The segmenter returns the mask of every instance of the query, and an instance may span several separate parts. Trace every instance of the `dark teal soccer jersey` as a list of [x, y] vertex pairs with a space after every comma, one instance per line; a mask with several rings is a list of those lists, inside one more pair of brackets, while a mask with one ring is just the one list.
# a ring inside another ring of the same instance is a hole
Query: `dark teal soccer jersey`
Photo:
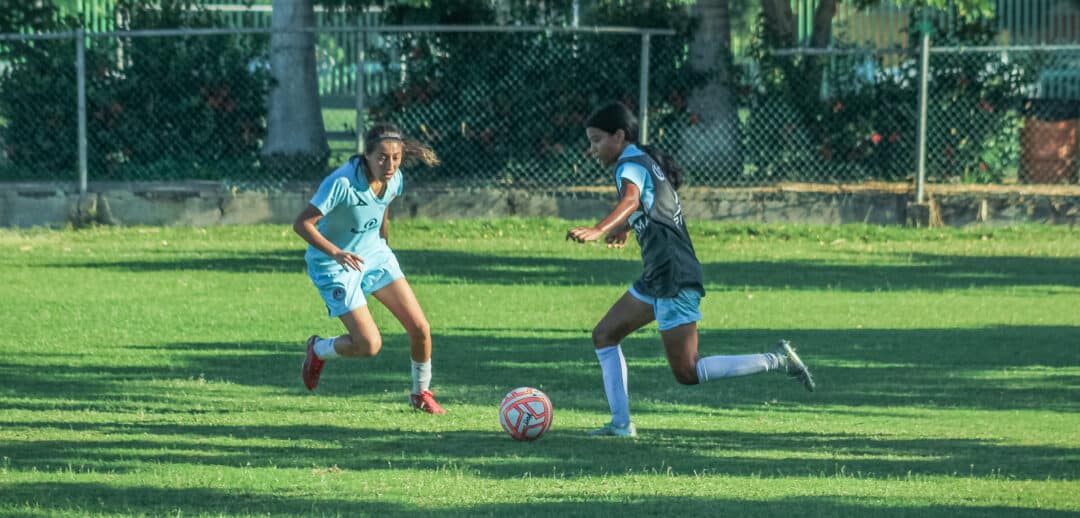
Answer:
[[[645, 198], [646, 190], [642, 189], [640, 216], [637, 212], [631, 217], [630, 222], [641, 248], [643, 264], [643, 274], [634, 284], [634, 288], [642, 294], [657, 298], [673, 298], [684, 288], [693, 289], [704, 295], [702, 268], [697, 258], [683, 218], [679, 197], [656, 162], [647, 154], [623, 153], [616, 165], [616, 172], [630, 164], [636, 164], [647, 172], [648, 178], [645, 183], [651, 187], [651, 204]], [[621, 194], [624, 184], [620, 181], [616, 182]]]

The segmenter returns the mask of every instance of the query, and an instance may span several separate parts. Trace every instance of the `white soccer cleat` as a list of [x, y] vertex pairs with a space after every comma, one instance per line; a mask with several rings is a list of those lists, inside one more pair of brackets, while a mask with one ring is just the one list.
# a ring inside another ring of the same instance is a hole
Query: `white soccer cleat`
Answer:
[[588, 436], [597, 437], [607, 436], [620, 437], [637, 437], [636, 427], [632, 422], [623, 427], [615, 426], [611, 421], [599, 428], [588, 432]]
[[787, 340], [780, 340], [777, 344], [772, 354], [776, 355], [779, 360], [780, 366], [788, 376], [801, 382], [806, 389], [812, 393], [815, 389], [815, 383], [809, 370], [796, 353]]

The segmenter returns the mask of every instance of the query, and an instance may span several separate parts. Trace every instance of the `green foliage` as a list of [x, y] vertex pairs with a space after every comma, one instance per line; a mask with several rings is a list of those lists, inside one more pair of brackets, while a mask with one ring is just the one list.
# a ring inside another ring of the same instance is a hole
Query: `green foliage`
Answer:
[[[928, 112], [936, 123], [928, 125], [927, 144], [927, 163], [943, 180], [985, 183], [999, 183], [1008, 171], [1015, 171], [1020, 155], [1019, 136], [1022, 120], [1020, 111], [1044, 59], [1039, 53], [1023, 52], [978, 52], [944, 56], [932, 56], [929, 81]], [[986, 21], [971, 21], [949, 32], [943, 27], [934, 27], [934, 45], [945, 46], [976, 45], [993, 45], [996, 30]]]
[[[76, 79], [72, 64], [75, 59], [74, 44], [69, 40], [9, 40], [0, 43], [0, 71], [0, 116], [6, 123], [2, 130], [4, 148], [0, 152], [0, 178], [15, 179], [30, 179], [41, 169], [74, 171], [76, 132]], [[62, 31], [76, 23], [74, 18], [62, 17], [58, 8], [48, 2], [14, 2], [0, 10], [0, 33], [29, 33]]]
[[[778, 56], [759, 46], [756, 50], [761, 73], [752, 79], [755, 88], [742, 98], [751, 111], [746, 133], [752, 168], [761, 180], [798, 179], [823, 167], [839, 172], [837, 180], [901, 180], [913, 173], [918, 117], [919, 61], [915, 53], [894, 53], [818, 56]], [[931, 56], [929, 83], [927, 152], [928, 168], [941, 181], [997, 183], [1015, 168], [1019, 155], [1019, 108], [1040, 64], [1040, 57], [1022, 53], [983, 52]], [[982, 18], [963, 18], [958, 10], [956, 28], [934, 27], [935, 45], [991, 45], [996, 31]], [[911, 33], [909, 49], [919, 49], [919, 33]], [[921, 16], [920, 10], [912, 10], [910, 26], [914, 27]]]
[[[603, 182], [603, 172], [581, 166], [585, 146], [582, 123], [590, 111], [605, 100], [621, 99], [634, 110], [638, 109], [640, 37], [636, 35], [605, 35], [548, 32], [534, 33], [406, 34], [399, 38], [388, 35], [368, 49], [389, 70], [407, 70], [405, 84], [374, 102], [373, 119], [397, 121], [411, 133], [429, 139], [445, 161], [440, 174], [488, 178], [510, 185], [528, 185], [539, 168], [549, 184], [553, 174], [561, 180], [582, 183]], [[650, 107], [663, 125], [665, 115], [675, 117], [670, 98], [685, 98], [691, 85], [686, 79], [686, 50], [681, 38], [652, 38], [652, 74]], [[493, 22], [496, 13], [485, 2], [474, 0], [433, 1], [427, 10], [401, 6], [387, 10], [387, 24], [480, 24]], [[684, 38], [690, 30], [684, 12], [659, 6], [596, 9], [596, 24], [678, 27]], [[530, 156], [531, 170], [525, 170], [515, 157]]]
[[[258, 65], [266, 46], [251, 36], [200, 36], [190, 37], [89, 38], [86, 52], [88, 124], [95, 130], [88, 135], [89, 167], [94, 180], [221, 178], [238, 165], [248, 171], [255, 162], [265, 128], [265, 99], [270, 83], [269, 74]], [[9, 120], [6, 136], [11, 169], [0, 171], [0, 175], [10, 179], [34, 169], [54, 171], [75, 169], [77, 112], [74, 44], [69, 40], [12, 44], [12, 68], [6, 72], [0, 92], [0, 112]], [[155, 1], [156, 9], [146, 8], [147, 0], [123, 0], [116, 7], [126, 29], [213, 27], [218, 20], [188, 0]], [[75, 20], [63, 20], [60, 25], [73, 28]]]

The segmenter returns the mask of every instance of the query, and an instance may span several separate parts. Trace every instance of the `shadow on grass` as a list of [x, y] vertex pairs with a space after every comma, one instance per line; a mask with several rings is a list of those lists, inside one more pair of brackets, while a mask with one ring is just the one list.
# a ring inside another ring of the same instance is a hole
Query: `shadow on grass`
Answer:
[[[1080, 287], [1080, 258], [1019, 257], [1015, 256], [980, 257], [922, 254], [896, 256], [903, 264], [891, 265], [848, 264], [810, 260], [772, 261], [711, 261], [709, 257], [702, 256], [706, 282], [711, 286], [805, 289], [842, 289], [851, 291], [964, 289], [973, 287], [1034, 286]], [[529, 257], [434, 250], [399, 250], [398, 256], [407, 275], [423, 282], [462, 282], [510, 285], [627, 285], [641, 273], [637, 257], [620, 259], [573, 259], [562, 257]], [[185, 258], [171, 251], [160, 260], [57, 263], [49, 267], [85, 267], [137, 272], [177, 270], [194, 270], [251, 273], [304, 273], [303, 254], [295, 250], [276, 250], [263, 253], [207, 257], [204, 253]]]
[[[54, 470], [83, 465], [102, 472], [143, 470], [148, 463], [244, 466], [308, 467], [332, 463], [349, 470], [403, 469], [440, 470], [452, 464], [485, 477], [507, 478], [554, 473], [575, 477], [667, 470], [745, 476], [831, 476], [857, 473], [866, 478], [902, 478], [908, 474], [1000, 476], [1031, 480], [1077, 478], [1076, 448], [1002, 444], [993, 439], [916, 438], [840, 433], [757, 433], [650, 428], [639, 441], [597, 441], [583, 437], [585, 430], [554, 427], [542, 441], [529, 445], [514, 444], [499, 429], [429, 433], [328, 425], [231, 425], [183, 424], [200, 415], [239, 413], [252, 406], [263, 412], [337, 412], [342, 398], [358, 398], [357, 406], [373, 408], [372, 400], [392, 402], [406, 412], [403, 396], [409, 384], [407, 342], [403, 335], [390, 335], [380, 356], [369, 360], [335, 360], [329, 363], [317, 396], [309, 395], [300, 383], [298, 369], [304, 352], [298, 343], [186, 343], [131, 347], [130, 355], [61, 357], [57, 365], [45, 366], [49, 356], [0, 359], [0, 427], [28, 438], [0, 443], [0, 457], [18, 469]], [[882, 419], [884, 410], [947, 409], [1055, 411], [1070, 415], [1080, 410], [1080, 376], [1054, 370], [1080, 364], [1079, 327], [1006, 326], [980, 329], [862, 330], [794, 330], [789, 333], [816, 374], [822, 389], [812, 395], [781, 376], [769, 374], [720, 381], [696, 387], [677, 386], [669, 372], [657, 337], [647, 335], [625, 341], [636, 415], [648, 423], [651, 405], [683, 405], [688, 412], [730, 409], [755, 410], [767, 402], [778, 411], [806, 412], [824, 420], [836, 409], [845, 416], [864, 407], [867, 419]], [[490, 407], [510, 388], [539, 381], [559, 407], [607, 416], [600, 375], [586, 332], [578, 339], [519, 338], [478, 333], [436, 337], [436, 387], [451, 412], [459, 403]], [[702, 354], [737, 354], [764, 349], [778, 337], [770, 330], [705, 330], [701, 342]], [[88, 435], [75, 440], [40, 439], [47, 429]], [[81, 410], [116, 416], [115, 423], [79, 418]], [[151, 419], [177, 420], [169, 414], [186, 414], [180, 422], [152, 423], [133, 417], [145, 411]], [[59, 410], [75, 411], [52, 420], [30, 416]], [[276, 439], [278, 445], [257, 445], [261, 439]], [[294, 445], [297, 440], [324, 446]], [[754, 452], [791, 452], [782, 456]]]
[[884, 506], [872, 499], [834, 496], [790, 497], [761, 501], [716, 497], [677, 497], [636, 494], [621, 495], [617, 501], [603, 501], [593, 498], [589, 501], [565, 502], [566, 495], [554, 493], [541, 494], [523, 504], [474, 504], [435, 509], [430, 505], [418, 506], [386, 502], [363, 501], [364, 494], [353, 500], [249, 491], [233, 491], [198, 488], [177, 489], [143, 486], [126, 487], [76, 482], [11, 484], [0, 501], [19, 502], [28, 509], [86, 513], [119, 513], [158, 516], [183, 514], [297, 516], [425, 516], [440, 517], [463, 516], [556, 516], [560, 517], [655, 516], [730, 516], [753, 517], [794, 516], [874, 516], [880, 518], [924, 517], [945, 518], [976, 516], [1054, 517], [1074, 515], [1069, 512], [1004, 506]]
[[635, 440], [589, 438], [579, 429], [554, 427], [538, 442], [525, 444], [512, 441], [501, 430], [424, 432], [324, 425], [272, 425], [252, 426], [125, 423], [121, 424], [73, 421], [64, 423], [34, 422], [24, 423], [38, 430], [58, 429], [89, 434], [86, 440], [41, 439], [0, 446], [5, 462], [15, 469], [50, 471], [70, 469], [112, 473], [136, 473], [152, 465], [196, 465], [259, 469], [306, 469], [335, 466], [346, 471], [418, 470], [428, 472], [460, 472], [492, 479], [512, 479], [527, 476], [571, 479], [622, 475], [776, 477], [841, 477], [900, 480], [912, 475], [1036, 480], [1076, 478], [1076, 452], [1075, 448], [1002, 444], [994, 440], [937, 438], [915, 439], [842, 433], [705, 431], [655, 428], [646, 430]]
[[[979, 329], [855, 330], [792, 330], [784, 333], [799, 349], [819, 380], [820, 390], [810, 395], [781, 375], [769, 374], [724, 380], [695, 387], [678, 386], [669, 372], [658, 337], [645, 335], [624, 341], [635, 396], [714, 408], [752, 407], [773, 400], [809, 405], [1073, 411], [1080, 409], [1080, 376], [1055, 369], [1080, 365], [1080, 350], [1070, 345], [1080, 343], [1080, 327], [1052, 326], [999, 326]], [[0, 402], [0, 409], [48, 405], [41, 400], [57, 399], [59, 405], [89, 405], [81, 408], [178, 404], [190, 406], [169, 391], [179, 383], [197, 402], [202, 381], [223, 393], [241, 392], [243, 387], [262, 387], [294, 395], [306, 394], [298, 375], [303, 356], [302, 343], [179, 343], [162, 346], [133, 346], [132, 356], [88, 357], [46, 368], [6, 359], [0, 360], [1, 395], [13, 400]], [[435, 337], [435, 387], [456, 403], [489, 404], [511, 388], [524, 384], [539, 385], [564, 406], [601, 411], [606, 408], [600, 388], [600, 374], [586, 331], [580, 338], [547, 338], [457, 334]], [[409, 355], [405, 336], [388, 334], [383, 351], [375, 359], [336, 359], [328, 363], [318, 392], [321, 398], [405, 392], [409, 383]], [[752, 353], [767, 350], [780, 336], [772, 330], [702, 330], [700, 350], [701, 355]]]

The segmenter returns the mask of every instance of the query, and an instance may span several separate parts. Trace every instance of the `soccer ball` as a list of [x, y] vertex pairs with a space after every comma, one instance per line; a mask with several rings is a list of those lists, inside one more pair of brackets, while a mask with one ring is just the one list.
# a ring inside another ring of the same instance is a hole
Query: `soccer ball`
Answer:
[[500, 423], [503, 429], [514, 439], [520, 441], [532, 441], [541, 437], [551, 425], [552, 417], [552, 405], [550, 400], [544, 392], [532, 387], [519, 387], [508, 393], [504, 398], [500, 407]]

